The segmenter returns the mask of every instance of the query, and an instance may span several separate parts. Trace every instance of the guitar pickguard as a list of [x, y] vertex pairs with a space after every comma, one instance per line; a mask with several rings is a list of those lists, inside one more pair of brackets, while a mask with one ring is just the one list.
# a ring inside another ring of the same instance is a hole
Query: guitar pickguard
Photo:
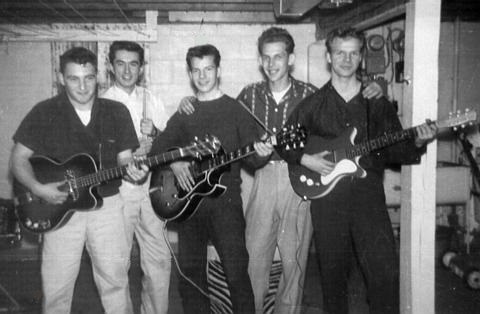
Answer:
[[336, 164], [334, 170], [329, 174], [325, 176], [321, 176], [321, 183], [324, 185], [328, 185], [332, 183], [336, 178], [355, 173], [356, 172], [358, 168], [355, 162], [351, 160], [347, 159], [342, 160]]

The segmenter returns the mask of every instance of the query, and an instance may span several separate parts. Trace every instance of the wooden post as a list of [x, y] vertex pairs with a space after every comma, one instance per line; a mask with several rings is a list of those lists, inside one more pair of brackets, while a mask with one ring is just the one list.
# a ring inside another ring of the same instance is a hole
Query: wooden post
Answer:
[[[436, 142], [429, 145], [420, 165], [402, 167], [401, 239], [400, 252], [400, 313], [424, 314], [435, 313], [435, 233], [436, 163], [437, 153]], [[405, 126], [417, 125], [423, 123], [427, 117], [436, 120], [438, 107], [438, 66], [441, 0], [413, 0], [406, 4], [405, 45], [405, 80], [403, 114]]]

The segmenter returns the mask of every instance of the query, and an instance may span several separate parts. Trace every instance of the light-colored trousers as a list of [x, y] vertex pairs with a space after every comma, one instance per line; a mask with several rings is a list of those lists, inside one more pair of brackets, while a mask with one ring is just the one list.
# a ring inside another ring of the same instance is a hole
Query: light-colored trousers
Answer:
[[163, 235], [163, 230], [165, 223], [157, 217], [153, 210], [148, 193], [149, 180], [142, 186], [133, 186], [125, 181], [120, 188], [120, 194], [125, 203], [124, 207], [124, 211], [129, 251], [132, 247], [134, 234], [139, 245], [140, 253], [140, 263], [143, 274], [142, 280], [141, 305], [141, 314], [165, 314], [168, 312], [169, 300], [169, 291], [171, 267], [171, 255]]
[[264, 167], [256, 171], [250, 197], [245, 211], [246, 223], [246, 243], [249, 256], [249, 273], [252, 283], [255, 299], [256, 313], [263, 313], [263, 305], [268, 289], [270, 271], [276, 248], [278, 248], [282, 264], [282, 272], [276, 296], [274, 313], [300, 313], [308, 255], [312, 232], [312, 227], [309, 208], [310, 203], [302, 200], [293, 190], [289, 181], [287, 163], [279, 161], [271, 161]]
[[102, 304], [106, 313], [113, 314], [128, 314], [133, 313], [128, 282], [128, 261], [129, 255], [122, 208], [123, 203], [118, 194], [103, 199], [103, 206], [99, 209], [87, 212], [76, 212], [65, 225], [58, 229], [44, 234], [43, 243], [41, 269], [43, 292], [43, 314], [63, 314], [70, 313], [75, 282], [80, 268], [82, 253], [85, 245], [91, 259], [94, 279], [99, 292]]

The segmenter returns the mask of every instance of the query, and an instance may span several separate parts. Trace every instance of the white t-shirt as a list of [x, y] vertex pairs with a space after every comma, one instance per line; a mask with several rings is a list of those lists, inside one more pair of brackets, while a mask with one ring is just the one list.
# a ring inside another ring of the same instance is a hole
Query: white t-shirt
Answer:
[[91, 119], [91, 110], [79, 110], [75, 108], [75, 110], [80, 119], [82, 123], [86, 126], [88, 125]]
[[279, 104], [281, 100], [288, 91], [290, 89], [291, 85], [290, 83], [289, 86], [285, 89], [279, 92], [274, 92], [272, 91], [273, 98], [274, 98], [277, 104]]

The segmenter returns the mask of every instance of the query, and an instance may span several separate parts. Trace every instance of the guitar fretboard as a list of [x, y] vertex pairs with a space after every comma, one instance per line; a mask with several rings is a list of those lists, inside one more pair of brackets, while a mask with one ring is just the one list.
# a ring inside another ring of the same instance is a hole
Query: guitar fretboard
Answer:
[[390, 146], [394, 144], [414, 138], [417, 134], [415, 127], [407, 129], [396, 132], [384, 134], [384, 135], [374, 139], [355, 145], [350, 149], [346, 151], [346, 156], [349, 158], [353, 158], [357, 156], [365, 155], [373, 151]]
[[224, 166], [231, 163], [244, 158], [256, 152], [254, 148], [253, 143], [234, 151], [227, 153], [214, 155], [214, 157], [210, 158], [206, 164], [206, 169], [200, 169], [203, 171], [207, 171]]
[[[125, 165], [112, 168], [98, 171], [98, 172], [77, 178], [75, 181], [78, 187], [86, 187], [122, 177], [127, 174], [127, 165]], [[181, 157], [190, 156], [194, 154], [193, 150], [189, 147], [166, 152], [162, 154], [149, 157], [142, 158], [134, 161], [138, 167], [144, 164], [151, 167], [170, 162]]]

